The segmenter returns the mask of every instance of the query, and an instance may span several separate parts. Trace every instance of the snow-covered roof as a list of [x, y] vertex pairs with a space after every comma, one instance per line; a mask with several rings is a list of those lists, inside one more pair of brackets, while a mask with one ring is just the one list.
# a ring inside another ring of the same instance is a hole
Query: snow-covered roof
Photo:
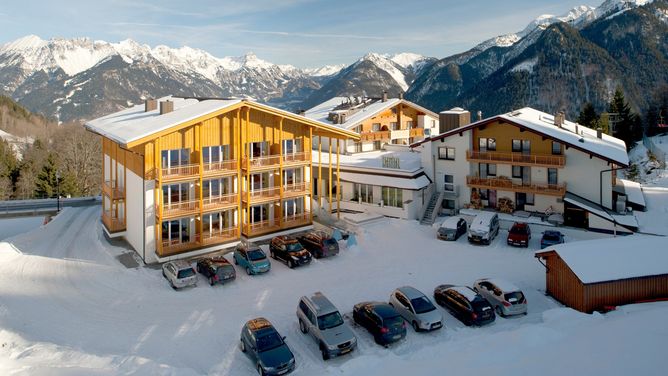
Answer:
[[415, 108], [432, 116], [438, 119], [438, 115], [412, 102], [403, 99], [391, 98], [384, 102], [379, 99], [370, 100], [370, 103], [362, 107], [358, 111], [347, 117], [345, 122], [341, 124], [336, 124], [329, 120], [329, 115], [335, 108], [343, 103], [347, 102], [351, 98], [345, 97], [334, 97], [305, 111], [305, 115], [307, 118], [346, 129], [352, 128], [358, 125], [362, 122], [379, 114], [384, 111], [393, 107], [401, 103], [411, 107]]
[[640, 183], [634, 182], [629, 180], [617, 178], [616, 182], [617, 184], [615, 188], [619, 187], [622, 193], [627, 196], [627, 201], [640, 206], [645, 207], [646, 203], [644, 197]]
[[453, 109], [441, 111], [440, 113], [445, 114], [460, 114], [468, 112], [462, 108], [458, 107], [454, 107]]
[[[403, 172], [416, 173], [422, 169], [421, 160], [421, 153], [417, 152], [397, 151], [373, 151], [371, 152], [357, 153], [349, 155], [339, 155], [339, 162], [341, 166], [348, 167], [353, 167], [357, 169], [364, 169], [384, 171], [390, 173]], [[398, 159], [399, 163], [399, 168], [393, 168], [383, 167], [383, 157], [393, 157]], [[323, 150], [321, 155], [323, 166], [329, 164], [329, 154]], [[319, 154], [315, 149], [312, 153], [312, 160], [315, 165], [319, 163]], [[332, 158], [332, 164], [336, 165], [336, 157], [333, 153]]]
[[609, 211], [597, 204], [568, 192], [567, 192], [563, 200], [599, 217], [614, 223], [615, 222], [620, 225], [634, 229], [638, 229], [638, 222], [634, 215], [617, 214]]
[[145, 112], [144, 103], [86, 122], [86, 128], [92, 131], [124, 145], [197, 118], [232, 106], [241, 102], [240, 98], [227, 100], [219, 99], [200, 100], [171, 97], [159, 98], [158, 102], [169, 100], [174, 103], [174, 110], [161, 116], [159, 107], [155, 110]]
[[583, 283], [593, 283], [640, 277], [668, 274], [668, 250], [665, 246], [665, 238], [656, 236], [629, 235], [629, 236], [566, 243], [536, 252], [537, 256], [552, 251], [556, 252]]
[[349, 182], [372, 185], [398, 188], [412, 190], [419, 190], [427, 186], [431, 183], [428, 177], [424, 174], [416, 177], [400, 177], [379, 175], [359, 173], [340, 172], [340, 180]]

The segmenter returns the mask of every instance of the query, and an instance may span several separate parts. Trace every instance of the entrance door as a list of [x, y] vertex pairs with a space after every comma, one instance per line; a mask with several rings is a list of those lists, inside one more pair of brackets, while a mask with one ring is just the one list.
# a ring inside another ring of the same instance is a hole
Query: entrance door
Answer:
[[516, 210], [524, 210], [526, 202], [526, 193], [521, 193], [517, 192], [515, 195], [515, 202]]

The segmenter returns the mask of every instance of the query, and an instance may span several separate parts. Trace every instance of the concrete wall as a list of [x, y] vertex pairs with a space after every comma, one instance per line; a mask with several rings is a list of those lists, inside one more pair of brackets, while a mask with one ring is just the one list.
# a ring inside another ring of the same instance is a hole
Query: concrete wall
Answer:
[[368, 203], [352, 201], [353, 195], [353, 187], [354, 183], [348, 182], [341, 182], [342, 187], [341, 208], [356, 211], [374, 213], [382, 215], [406, 219], [417, 219], [424, 202], [428, 202], [429, 198], [423, 189], [418, 191], [404, 189], [402, 192], [403, 208], [400, 208], [381, 205], [382, 197], [382, 186], [373, 186], [373, 203]]
[[[142, 258], [144, 256], [145, 247], [144, 236], [144, 220], [145, 216], [144, 209], [144, 180], [128, 169], [127, 173], [126, 190], [127, 216], [127, 220], [126, 224], [127, 228], [125, 237], [128, 242]], [[155, 217], [154, 215], [152, 223], [155, 223]]]

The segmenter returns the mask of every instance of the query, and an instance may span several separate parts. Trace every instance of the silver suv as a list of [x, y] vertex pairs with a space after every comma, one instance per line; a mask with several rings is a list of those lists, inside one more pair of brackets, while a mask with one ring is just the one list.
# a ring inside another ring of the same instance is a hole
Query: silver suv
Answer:
[[168, 262], [162, 265], [162, 273], [174, 290], [190, 286], [196, 286], [197, 282], [197, 275], [191, 263], [183, 260], [177, 260]]
[[330, 357], [342, 355], [352, 351], [357, 346], [357, 341], [356, 337], [350, 328], [344, 321], [341, 315], [335, 306], [320, 292], [316, 292], [312, 296], [308, 297], [304, 296], [300, 298], [297, 310], [297, 315], [299, 322], [300, 330], [305, 334], [309, 333], [319, 345], [323, 360], [329, 359]]

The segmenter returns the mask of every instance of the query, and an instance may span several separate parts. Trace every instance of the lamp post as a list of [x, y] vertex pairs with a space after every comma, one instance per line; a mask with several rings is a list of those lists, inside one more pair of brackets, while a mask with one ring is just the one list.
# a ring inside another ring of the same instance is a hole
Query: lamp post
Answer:
[[57, 196], [57, 213], [59, 213], [60, 209], [60, 197], [59, 188], [60, 174], [58, 170], [56, 172]]

